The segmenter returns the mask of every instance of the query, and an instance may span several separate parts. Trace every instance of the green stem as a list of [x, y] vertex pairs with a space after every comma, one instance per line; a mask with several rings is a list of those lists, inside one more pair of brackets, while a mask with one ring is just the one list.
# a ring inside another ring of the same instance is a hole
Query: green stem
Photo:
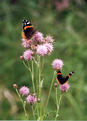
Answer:
[[62, 98], [62, 94], [60, 94], [59, 101], [58, 100], [57, 87], [56, 90], [56, 102], [57, 108], [55, 120], [57, 120], [58, 116], [59, 118], [59, 113], [60, 103]]
[[[39, 69], [38, 64], [38, 56], [36, 54], [36, 60], [34, 57], [34, 62], [36, 65], [36, 70], [37, 68], [36, 73], [36, 92], [38, 98], [39, 96], [39, 88], [38, 75], [38, 69], [39, 71], [38, 67]], [[39, 104], [37, 102], [36, 104], [37, 114], [39, 118]]]
[[39, 99], [41, 95], [41, 77], [40, 73], [41, 75], [40, 68], [40, 55], [39, 58], [38, 62], [39, 74]]
[[16, 87], [16, 92], [19, 97], [20, 100], [23, 106], [24, 111], [26, 119], [28, 119], [28, 117], [25, 106], [26, 106], [26, 103], [22, 100], [21, 96], [18, 91]]
[[58, 103], [58, 99], [57, 88], [56, 89], [56, 102], [57, 108], [55, 120], [56, 120], [59, 115], [58, 112], [59, 107]]
[[31, 72], [32, 80], [33, 90], [35, 94], [35, 89], [34, 78], [34, 70], [33, 66], [34, 68], [33, 63], [33, 59], [32, 62], [32, 74]]
[[32, 109], [33, 117], [35, 118], [33, 106], [32, 104]]
[[[40, 63], [40, 56], [38, 56], [38, 63], [39, 75], [39, 97], [41, 100], [41, 76]], [[40, 118], [41, 116], [41, 102], [39, 103], [40, 109]]]
[[23, 62], [24, 65], [28, 70], [29, 71], [31, 72], [31, 70], [29, 66], [28, 67], [24, 61]]
[[52, 89], [54, 79], [55, 75], [55, 73], [54, 71], [53, 78], [52, 79], [50, 88], [47, 101], [46, 106], [46, 110], [47, 108], [50, 97]]
[[[38, 56], [38, 74], [39, 78], [38, 76], [39, 80], [39, 94], [38, 95], [41, 100], [41, 69], [40, 56]], [[40, 101], [39, 106], [39, 119], [42, 120], [42, 105]]]
[[26, 119], [28, 119], [28, 116], [26, 110], [26, 103], [25, 101], [23, 105], [25, 114]]

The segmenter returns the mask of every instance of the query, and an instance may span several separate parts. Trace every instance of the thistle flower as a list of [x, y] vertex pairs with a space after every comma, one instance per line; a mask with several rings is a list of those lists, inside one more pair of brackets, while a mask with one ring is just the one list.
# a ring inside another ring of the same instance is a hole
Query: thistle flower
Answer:
[[37, 48], [37, 53], [39, 56], [43, 56], [47, 54], [47, 47], [43, 45], [38, 45]]
[[31, 50], [26, 50], [23, 55], [24, 59], [27, 60], [32, 60], [33, 58], [33, 54], [35, 53]]
[[28, 48], [31, 47], [32, 41], [32, 40], [23, 39], [22, 37], [22, 45], [24, 48]]
[[45, 38], [45, 42], [52, 43], [54, 42], [54, 40], [50, 35]]
[[47, 54], [50, 55], [53, 50], [53, 45], [51, 43], [47, 43], [43, 45], [46, 46], [47, 50]]
[[60, 59], [55, 59], [52, 63], [52, 65], [53, 69], [58, 70], [62, 69], [63, 65], [64, 65], [62, 60]]
[[25, 86], [24, 86], [20, 88], [19, 93], [23, 96], [30, 94], [29, 93], [29, 88]]
[[63, 92], [67, 92], [70, 87], [69, 83], [68, 82], [62, 85], [59, 85], [60, 90]]
[[43, 42], [43, 34], [41, 32], [38, 32], [34, 35], [33, 40], [34, 42], [38, 43], [39, 42]]
[[36, 100], [36, 99], [35, 95], [31, 94], [26, 98], [28, 99], [26, 99], [29, 104], [35, 104]]

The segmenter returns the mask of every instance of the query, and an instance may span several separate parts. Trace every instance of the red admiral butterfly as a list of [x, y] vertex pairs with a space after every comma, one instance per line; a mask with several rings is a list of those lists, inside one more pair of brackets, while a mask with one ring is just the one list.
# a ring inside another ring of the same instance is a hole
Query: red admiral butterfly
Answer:
[[28, 20], [23, 20], [23, 24], [22, 22], [23, 27], [22, 36], [23, 38], [28, 40], [32, 38], [36, 31], [32, 25]]
[[57, 74], [57, 82], [62, 85], [66, 83], [70, 77], [74, 74], [74, 71], [71, 72], [67, 75], [69, 76], [63, 77], [61, 71], [58, 71]]

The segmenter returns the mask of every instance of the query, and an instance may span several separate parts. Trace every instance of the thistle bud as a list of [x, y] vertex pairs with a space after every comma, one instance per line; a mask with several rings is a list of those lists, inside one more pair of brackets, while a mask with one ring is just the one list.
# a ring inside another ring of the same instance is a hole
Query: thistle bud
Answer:
[[40, 101], [40, 98], [37, 98], [37, 102], [40, 103], [41, 99]]
[[23, 56], [20, 56], [21, 61], [23, 58]]
[[57, 87], [57, 83], [54, 83], [54, 87]]
[[13, 84], [13, 87], [16, 88], [19, 86], [17, 84]]

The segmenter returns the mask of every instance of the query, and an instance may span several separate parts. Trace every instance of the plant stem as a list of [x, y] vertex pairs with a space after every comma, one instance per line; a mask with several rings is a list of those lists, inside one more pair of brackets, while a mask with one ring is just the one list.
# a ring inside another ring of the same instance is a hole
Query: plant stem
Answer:
[[58, 111], [59, 107], [58, 103], [58, 99], [57, 88], [56, 89], [56, 103], [57, 109], [56, 114], [55, 121], [58, 116], [59, 116]]
[[52, 79], [50, 88], [47, 101], [46, 106], [46, 110], [47, 108], [50, 97], [52, 89], [54, 79], [55, 75], [55, 71], [54, 70], [53, 78]]
[[31, 75], [32, 79], [33, 91], [35, 94], [35, 90], [34, 79], [34, 70], [33, 66], [34, 68], [33, 63], [33, 59], [32, 62], [32, 71]]
[[26, 110], [26, 104], [25, 101], [23, 105], [25, 114], [26, 119], [28, 119], [28, 116]]
[[40, 57], [39, 55], [38, 59], [39, 57], [38, 62], [39, 74], [39, 99], [41, 95], [41, 77], [40, 73], [41, 75], [40, 68]]
[[[40, 61], [40, 56], [38, 56], [38, 65], [39, 77], [39, 97], [41, 100], [41, 72], [40, 67], [41, 69], [40, 64], [41, 66]], [[41, 103], [41, 101], [39, 104], [40, 108], [40, 118], [42, 114]]]
[[23, 106], [24, 111], [26, 119], [28, 119], [28, 117], [25, 106], [26, 106], [26, 103], [22, 100], [21, 96], [18, 91], [16, 87], [16, 92], [19, 97], [20, 100]]
[[58, 116], [59, 118], [59, 113], [60, 103], [62, 98], [62, 94], [60, 94], [59, 101], [58, 100], [57, 87], [56, 90], [56, 102], [57, 108], [55, 120], [57, 120]]
[[29, 68], [23, 60], [24, 67], [25, 66], [28, 70], [29, 71], [31, 72], [30, 66]]
[[32, 109], [33, 117], [35, 118], [33, 106], [32, 104]]

